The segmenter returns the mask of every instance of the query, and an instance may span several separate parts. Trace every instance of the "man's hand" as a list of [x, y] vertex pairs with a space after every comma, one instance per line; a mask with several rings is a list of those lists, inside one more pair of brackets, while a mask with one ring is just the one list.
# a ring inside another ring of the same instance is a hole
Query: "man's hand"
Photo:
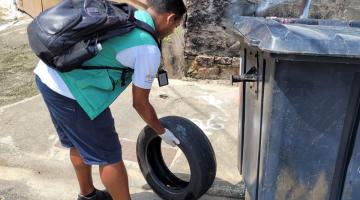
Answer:
[[174, 136], [174, 135], [170, 130], [166, 129], [165, 128], [165, 133], [159, 135], [165, 143], [169, 144], [170, 146], [175, 147], [180, 144], [180, 143], [179, 139]]
[[132, 90], [133, 98], [133, 106], [138, 113], [142, 118], [151, 128], [155, 130], [157, 134], [161, 134], [165, 132], [165, 128], [161, 125], [159, 120], [153, 107], [150, 103], [149, 100], [149, 96], [150, 90], [148, 89], [143, 89], [134, 85], [133, 86]]

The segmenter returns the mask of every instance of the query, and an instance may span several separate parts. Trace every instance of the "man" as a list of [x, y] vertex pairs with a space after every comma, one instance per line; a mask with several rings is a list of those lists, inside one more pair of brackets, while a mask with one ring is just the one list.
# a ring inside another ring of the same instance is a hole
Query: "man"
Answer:
[[[51, 118], [59, 136], [62, 145], [70, 149], [70, 159], [74, 167], [80, 188], [79, 200], [89, 199], [94, 200], [108, 199], [121, 200], [126, 200], [130, 199], [127, 173], [121, 155], [121, 146], [114, 125], [114, 121], [109, 107], [132, 80], [133, 106], [145, 122], [157, 132], [164, 142], [174, 146], [179, 145], [179, 140], [168, 130], [161, 125], [154, 109], [149, 101], [149, 95], [152, 83], [157, 74], [160, 63], [161, 54], [156, 42], [148, 33], [139, 29], [136, 29], [126, 35], [115, 37], [102, 43], [102, 49], [97, 56], [85, 62], [83, 66], [97, 66], [128, 67], [134, 69], [133, 73], [127, 74], [125, 87], [121, 83], [121, 71], [113, 70], [75, 70], [61, 74], [40, 61], [35, 71], [37, 85], [49, 110]], [[148, 0], [149, 8], [145, 11], [135, 11], [135, 17], [153, 27], [159, 35], [159, 39], [166, 37], [181, 23], [182, 16], [187, 12], [183, 0]], [[100, 177], [107, 191], [97, 190], [93, 185], [91, 173], [91, 165], [99, 165]]]

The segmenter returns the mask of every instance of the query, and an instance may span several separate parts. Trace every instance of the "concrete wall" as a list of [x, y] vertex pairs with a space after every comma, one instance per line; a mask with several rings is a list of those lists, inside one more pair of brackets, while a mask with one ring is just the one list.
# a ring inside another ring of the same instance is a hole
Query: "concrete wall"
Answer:
[[[185, 45], [184, 49], [185, 63], [184, 70], [186, 75], [195, 78], [209, 78], [213, 79], [222, 78], [224, 79], [229, 78], [229, 74], [238, 72], [239, 61], [237, 60], [239, 43], [232, 35], [228, 34], [229, 24], [234, 16], [239, 15], [253, 15], [287, 17], [299, 17], [302, 13], [307, 0], [211, 0], [187, 0], [188, 14], [185, 32]], [[342, 19], [351, 20], [356, 19], [360, 20], [360, 0], [312, 0], [309, 15], [310, 18], [336, 19]]]

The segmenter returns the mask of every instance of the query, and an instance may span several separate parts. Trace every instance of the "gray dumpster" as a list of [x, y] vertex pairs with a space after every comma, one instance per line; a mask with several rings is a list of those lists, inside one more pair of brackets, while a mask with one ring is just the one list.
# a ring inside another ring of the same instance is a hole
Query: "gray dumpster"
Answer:
[[[359, 127], [360, 111], [360, 28], [356, 28], [358, 23], [352, 22], [322, 20], [275, 20], [252, 17], [238, 17], [235, 24], [235, 32], [241, 42], [241, 75], [232, 77], [234, 82], [243, 82], [240, 100], [239, 167], [247, 188], [247, 198], [254, 200], [332, 200], [338, 199], [349, 200], [360, 200], [360, 131]], [[285, 21], [289, 24], [284, 24], [279, 21]]]

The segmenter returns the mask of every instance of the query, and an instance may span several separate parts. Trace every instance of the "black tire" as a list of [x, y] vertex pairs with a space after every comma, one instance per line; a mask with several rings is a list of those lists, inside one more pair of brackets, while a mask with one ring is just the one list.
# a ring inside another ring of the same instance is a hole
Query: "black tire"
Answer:
[[190, 200], [197, 199], [203, 195], [213, 184], [216, 174], [216, 163], [215, 154], [211, 145], [207, 137], [199, 127], [189, 120], [181, 117], [174, 116], [170, 116], [159, 119], [163, 126], [173, 132], [176, 137], [180, 140], [180, 145], [178, 146], [182, 151], [189, 162], [190, 172], [190, 178], [189, 182], [181, 180], [177, 177], [169, 170], [164, 161], [161, 152], [161, 138], [148, 126], [145, 127], [140, 134], [137, 141], [137, 157], [140, 168], [147, 182], [154, 191], [156, 193], [162, 198], [168, 200]]

